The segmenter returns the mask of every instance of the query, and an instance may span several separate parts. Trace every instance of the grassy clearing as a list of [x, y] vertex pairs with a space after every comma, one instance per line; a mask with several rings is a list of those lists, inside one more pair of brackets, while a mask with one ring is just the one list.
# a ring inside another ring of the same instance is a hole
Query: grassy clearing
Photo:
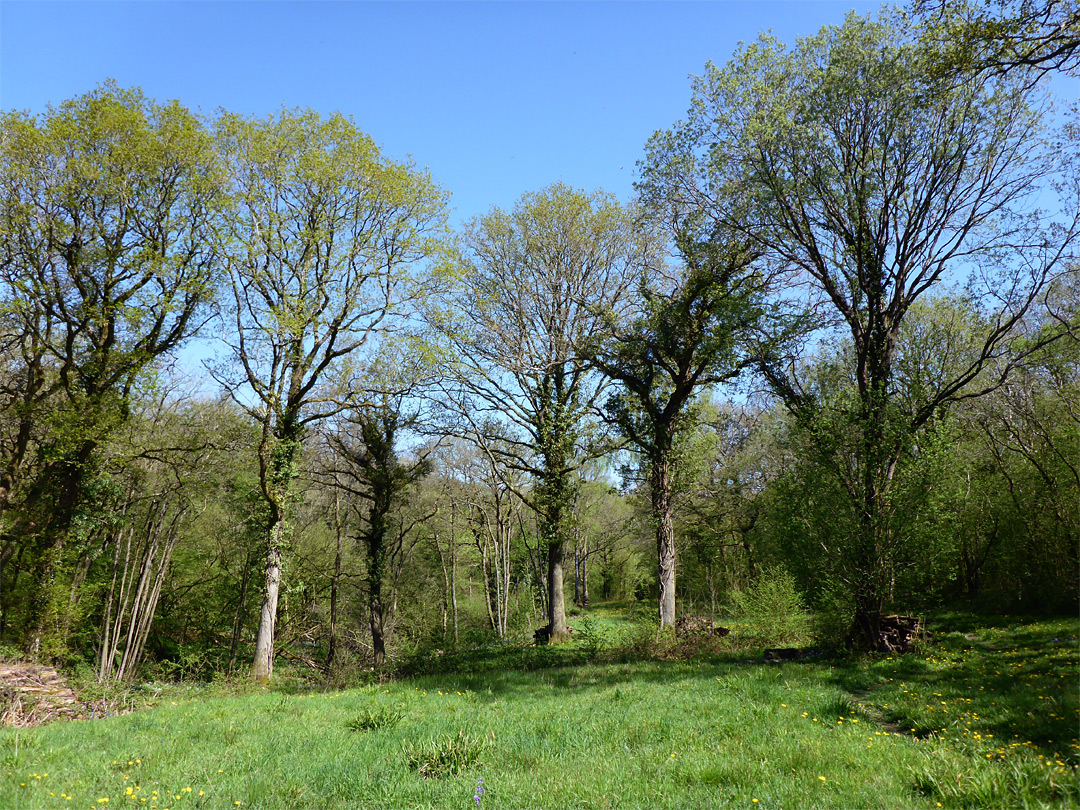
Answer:
[[689, 662], [648, 661], [581, 663], [582, 647], [478, 652], [457, 674], [425, 675], [396, 683], [337, 692], [294, 694], [264, 692], [234, 697], [162, 696], [160, 706], [147, 712], [0, 733], [0, 807], [157, 808], [476, 807], [477, 781], [483, 779], [481, 806], [492, 808], [763, 808], [1078, 807], [1078, 621], [1031, 624], [1003, 623], [946, 634], [923, 655], [848, 661], [803, 661], [768, 665], [748, 662], [745, 652]]

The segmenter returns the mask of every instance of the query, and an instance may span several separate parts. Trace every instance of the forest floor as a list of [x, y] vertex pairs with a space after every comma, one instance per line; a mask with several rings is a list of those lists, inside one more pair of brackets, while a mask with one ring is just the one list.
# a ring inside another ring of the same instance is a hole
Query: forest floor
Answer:
[[937, 620], [935, 643], [917, 654], [763, 663], [742, 653], [712, 654], [689, 660], [645, 660], [605, 655], [602, 632], [555, 651], [506, 647], [441, 658], [442, 672], [348, 690], [295, 692], [295, 685], [228, 697], [188, 687], [153, 687], [157, 707], [120, 716], [0, 730], [0, 808], [335, 808], [959, 808], [1080, 807], [1080, 620], [978, 620], [954, 614]]

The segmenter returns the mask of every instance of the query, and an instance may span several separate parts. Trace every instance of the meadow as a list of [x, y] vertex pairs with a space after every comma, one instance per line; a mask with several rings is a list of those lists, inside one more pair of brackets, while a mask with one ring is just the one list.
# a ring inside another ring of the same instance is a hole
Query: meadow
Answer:
[[686, 650], [632, 649], [616, 644], [615, 619], [598, 610], [582, 639], [557, 648], [495, 647], [443, 656], [427, 666], [443, 670], [350, 689], [324, 690], [285, 675], [268, 691], [242, 686], [145, 685], [136, 690], [150, 707], [130, 714], [0, 731], [0, 808], [29, 808], [386, 808], [1068, 808], [1080, 806], [1080, 688], [1080, 620], [977, 619], [961, 614], [936, 615], [934, 640], [916, 654], [851, 658], [819, 657], [765, 664], [759, 650], [738, 647], [685, 658]]

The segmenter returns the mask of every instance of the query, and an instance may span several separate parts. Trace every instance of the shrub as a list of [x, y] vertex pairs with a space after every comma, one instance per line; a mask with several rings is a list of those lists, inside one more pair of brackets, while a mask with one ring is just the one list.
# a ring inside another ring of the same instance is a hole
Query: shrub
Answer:
[[844, 587], [834, 582], [825, 582], [818, 595], [813, 624], [813, 632], [816, 643], [826, 649], [839, 650], [846, 646], [853, 626], [855, 609], [850, 595]]
[[575, 637], [581, 644], [581, 648], [586, 659], [590, 661], [595, 660], [605, 648], [609, 645], [610, 641], [608, 634], [594, 617], [586, 615], [580, 618], [577, 623]]
[[748, 634], [761, 644], [768, 646], [799, 643], [809, 640], [811, 633], [811, 617], [797, 588], [795, 578], [781, 566], [764, 570], [750, 588], [744, 591], [734, 591], [731, 595], [733, 612], [737, 619], [746, 626]]

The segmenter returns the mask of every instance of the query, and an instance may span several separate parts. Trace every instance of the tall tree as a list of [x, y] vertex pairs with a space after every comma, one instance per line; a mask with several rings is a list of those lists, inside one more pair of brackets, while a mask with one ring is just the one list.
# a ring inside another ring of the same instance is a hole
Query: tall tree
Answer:
[[[654, 242], [636, 226], [631, 213], [606, 194], [580, 191], [558, 184], [522, 197], [511, 212], [496, 209], [466, 225], [459, 273], [446, 296], [443, 312], [431, 311], [429, 320], [453, 351], [458, 372], [447, 398], [456, 412], [461, 433], [515, 468], [532, 476], [533, 488], [516, 492], [538, 515], [540, 535], [547, 551], [549, 634], [559, 641], [567, 636], [564, 599], [564, 554], [570, 534], [570, 508], [576, 467], [589, 455], [590, 419], [607, 383], [582, 354], [584, 343], [601, 324], [601, 311], [617, 309], [633, 279], [650, 260]], [[512, 427], [513, 434], [501, 428], [495, 442], [487, 441], [486, 423]]]
[[425, 455], [403, 463], [396, 445], [403, 434], [415, 426], [417, 414], [407, 412], [404, 400], [409, 395], [402, 392], [382, 392], [374, 402], [351, 407], [338, 433], [331, 437], [331, 444], [340, 463], [334, 465], [335, 485], [354, 496], [350, 503], [362, 523], [356, 537], [365, 553], [368, 612], [375, 668], [381, 668], [385, 662], [387, 599], [409, 548], [405, 544], [421, 517], [403, 525], [399, 511], [407, 491], [432, 469]]
[[431, 254], [445, 218], [445, 196], [426, 174], [408, 163], [396, 163], [382, 156], [372, 140], [341, 114], [324, 118], [311, 111], [286, 111], [261, 121], [225, 113], [217, 123], [218, 142], [226, 170], [232, 203], [223, 222], [221, 250], [229, 272], [231, 306], [227, 307], [224, 337], [229, 349], [227, 361], [212, 368], [215, 375], [262, 428], [258, 456], [261, 492], [270, 512], [266, 554], [266, 587], [251, 674], [260, 683], [272, 677], [275, 627], [289, 503], [307, 427], [341, 410], [342, 405], [332, 392], [350, 360], [377, 333], [395, 325], [417, 288], [408, 268]]
[[[878, 21], [850, 15], [842, 26], [827, 28], [789, 52], [769, 37], [744, 48], [726, 68], [711, 66], [697, 81], [689, 120], [653, 137], [642, 184], [646, 195], [697, 214], [702, 228], [731, 227], [743, 232], [762, 252], [765, 260], [787, 267], [822, 325], [814, 342], [847, 332], [856, 394], [845, 413], [858, 437], [853, 457], [826, 441], [820, 445], [859, 519], [848, 584], [856, 605], [856, 633], [861, 643], [874, 645], [887, 588], [890, 490], [901, 453], [928, 419], [951, 402], [998, 385], [1018, 359], [1061, 332], [1048, 332], [1034, 341], [1020, 341], [1023, 318], [1073, 250], [1076, 232], [1076, 184], [1065, 185], [1057, 223], [1030, 213], [1062, 165], [1043, 137], [1043, 100], [1021, 77], [1007, 74], [980, 81], [927, 69], [935, 51], [932, 36], [887, 12]], [[915, 301], [967, 271], [971, 297], [983, 311], [985, 329], [957, 371], [931, 377], [924, 388], [902, 399], [894, 364], [904, 319]], [[791, 352], [763, 351], [758, 366], [775, 393], [805, 426], [819, 419], [819, 402]]]
[[763, 314], [768, 277], [757, 264], [758, 248], [744, 237], [732, 233], [730, 242], [713, 235], [708, 243], [693, 243], [685, 238], [678, 239], [685, 264], [671, 279], [654, 272], [641, 280], [637, 309], [628, 321], [611, 320], [592, 347], [591, 356], [596, 366], [620, 386], [608, 401], [606, 410], [617, 429], [639, 452], [645, 466], [657, 544], [659, 598], [658, 613], [661, 626], [675, 625], [676, 555], [673, 516], [674, 468], [678, 460], [681, 440], [695, 427], [695, 397], [708, 387], [735, 379], [753, 358], [747, 350], [747, 336], [756, 331]]
[[[129, 417], [132, 394], [141, 374], [195, 333], [199, 311], [211, 294], [215, 261], [210, 228], [219, 194], [212, 141], [198, 120], [177, 102], [158, 104], [135, 91], [109, 84], [50, 109], [38, 119], [7, 112], [0, 121], [0, 293], [9, 369], [1, 387], [16, 416], [11, 434], [3, 439], [0, 511], [21, 492], [18, 525], [3, 522], [0, 560], [11, 557], [18, 545], [36, 539], [40, 554], [36, 573], [43, 590], [51, 580], [102, 442]], [[42, 462], [28, 481], [24, 475], [32, 442]], [[31, 647], [40, 643], [40, 628], [32, 633]]]
[[353, 400], [327, 438], [331, 454], [319, 474], [334, 488], [349, 495], [347, 506], [355, 519], [355, 538], [363, 551], [366, 573], [368, 620], [376, 669], [384, 665], [386, 652], [388, 597], [392, 598], [402, 567], [416, 542], [415, 527], [434, 516], [423, 512], [406, 519], [403, 510], [408, 494], [431, 470], [428, 447], [408, 460], [402, 457], [399, 444], [416, 430], [422, 419], [421, 400], [416, 394], [428, 372], [425, 355], [407, 342], [385, 342], [369, 366], [349, 382]]

